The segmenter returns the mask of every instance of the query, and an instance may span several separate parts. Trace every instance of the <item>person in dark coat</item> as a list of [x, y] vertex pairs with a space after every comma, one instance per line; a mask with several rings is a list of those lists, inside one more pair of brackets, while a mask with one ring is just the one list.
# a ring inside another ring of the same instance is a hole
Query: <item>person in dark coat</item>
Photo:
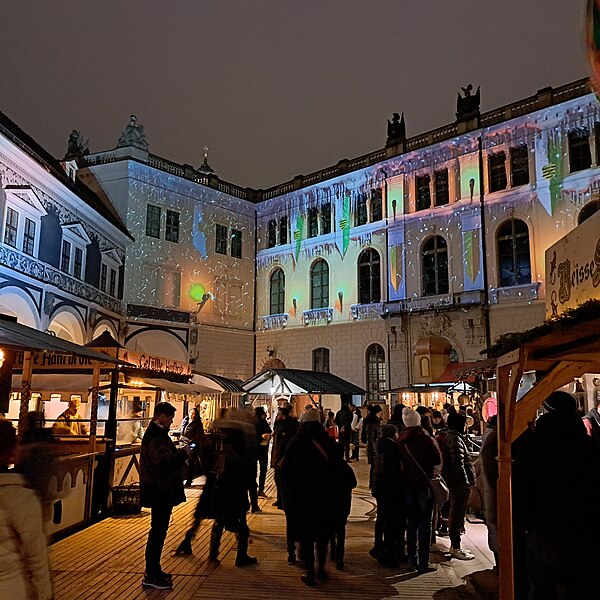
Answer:
[[185, 486], [190, 487], [193, 479], [199, 469], [200, 455], [204, 434], [204, 430], [200, 414], [197, 408], [193, 407], [189, 412], [188, 418], [182, 426], [180, 430], [181, 436], [184, 441], [188, 441], [192, 449], [186, 464], [186, 479]]
[[326, 578], [325, 568], [328, 543], [330, 539], [335, 521], [337, 480], [341, 472], [343, 458], [340, 446], [331, 439], [318, 419], [318, 411], [311, 411], [305, 418], [296, 435], [291, 440], [280, 463], [283, 483], [283, 504], [286, 516], [289, 537], [295, 541], [300, 542], [300, 554], [306, 569], [301, 578], [302, 582], [310, 586], [315, 585], [315, 543], [317, 547], [318, 574], [319, 578]]
[[145, 553], [146, 568], [142, 586], [158, 589], [172, 589], [172, 577], [162, 571], [160, 561], [173, 507], [185, 501], [183, 482], [183, 467], [191, 451], [188, 445], [178, 449], [169, 437], [169, 432], [176, 410], [174, 406], [167, 402], [158, 402], [155, 407], [153, 418], [143, 436], [140, 454], [140, 493], [141, 505], [151, 509], [151, 526], [148, 537]]
[[433, 572], [436, 568], [429, 563], [429, 555], [434, 501], [428, 480], [433, 476], [435, 467], [441, 462], [441, 454], [432, 437], [424, 431], [420, 424], [420, 415], [415, 411], [405, 407], [403, 414], [405, 429], [400, 433], [398, 441], [403, 465], [402, 482], [404, 489], [407, 514], [407, 533], [406, 540], [409, 570], [417, 569], [420, 573]]
[[481, 472], [483, 477], [484, 491], [483, 497], [485, 514], [485, 521], [488, 532], [488, 546], [494, 555], [496, 565], [499, 565], [499, 554], [497, 534], [497, 510], [498, 450], [497, 421], [497, 415], [493, 415], [488, 421], [486, 425], [479, 456], [479, 460], [481, 465]]
[[404, 423], [402, 419], [402, 412], [405, 407], [403, 404], [395, 404], [392, 410], [392, 413], [387, 423], [396, 426], [398, 433], [404, 429]]
[[589, 600], [600, 598], [600, 554], [598, 543], [600, 532], [600, 521], [586, 508], [591, 499], [596, 498], [600, 487], [600, 472], [598, 468], [599, 446], [587, 433], [580, 417], [577, 413], [575, 399], [566, 392], [558, 391], [551, 394], [543, 404], [547, 412], [537, 419], [535, 428], [530, 438], [526, 457], [527, 477], [524, 481], [525, 486], [527, 545], [527, 565], [530, 586], [529, 600], [555, 600], [566, 598]]
[[334, 497], [333, 531], [330, 539], [332, 559], [335, 561], [337, 570], [344, 570], [345, 543], [347, 521], [351, 510], [352, 496], [352, 491], [357, 485], [356, 477], [352, 468], [347, 462], [340, 462], [340, 472], [335, 480]]
[[248, 436], [248, 426], [253, 427], [233, 414], [227, 418], [214, 421], [214, 428], [218, 430], [221, 436], [223, 465], [216, 479], [213, 494], [214, 523], [211, 533], [209, 560], [215, 563], [219, 562], [218, 556], [223, 529], [237, 534], [237, 552], [235, 565], [241, 567], [257, 564], [257, 559], [248, 555], [249, 529], [245, 518], [249, 508], [248, 495], [248, 475], [250, 466], [255, 469], [255, 454], [247, 447], [255, 441]]
[[350, 460], [350, 446], [352, 439], [352, 429], [353, 413], [350, 407], [349, 403], [342, 403], [340, 410], [336, 413], [335, 422], [338, 427], [338, 443], [342, 446], [345, 460], [349, 462]]
[[366, 449], [367, 461], [370, 466], [369, 479], [369, 487], [372, 488], [373, 468], [376, 452], [376, 445], [381, 435], [382, 423], [381, 417], [379, 416], [382, 411], [381, 405], [368, 405], [367, 410], [367, 415], [363, 420], [363, 425], [361, 434], [362, 440], [366, 445]]
[[255, 408], [255, 421], [258, 449], [258, 463], [259, 467], [258, 486], [258, 497], [267, 497], [264, 490], [268, 465], [269, 442], [272, 434], [272, 430], [267, 420], [266, 410], [261, 406]]
[[402, 472], [403, 468], [399, 446], [397, 442], [398, 431], [395, 425], [387, 424], [383, 428], [381, 437], [377, 443], [377, 451], [374, 463], [372, 492], [377, 502], [377, 513], [375, 527], [375, 543], [369, 554], [378, 560], [383, 566], [397, 567], [400, 562], [407, 562], [405, 551], [406, 516], [404, 492], [402, 484]]
[[289, 442], [297, 432], [299, 427], [298, 419], [294, 417], [290, 414], [290, 408], [286, 406], [282, 406], [278, 410], [273, 429], [273, 444], [271, 454], [271, 467], [274, 469], [274, 473], [277, 492], [277, 499], [273, 504], [276, 508], [283, 509], [283, 498], [281, 480], [281, 474], [279, 466], [279, 462], [282, 458]]
[[448, 526], [451, 545], [450, 552], [452, 557], [461, 560], [471, 560], [475, 557], [473, 553], [461, 547], [461, 537], [470, 495], [471, 486], [475, 485], [475, 471], [464, 439], [466, 424], [466, 416], [459, 412], [449, 413], [447, 421], [448, 431], [444, 439], [443, 450], [443, 469], [442, 474], [448, 486], [450, 493], [450, 510], [448, 522]]

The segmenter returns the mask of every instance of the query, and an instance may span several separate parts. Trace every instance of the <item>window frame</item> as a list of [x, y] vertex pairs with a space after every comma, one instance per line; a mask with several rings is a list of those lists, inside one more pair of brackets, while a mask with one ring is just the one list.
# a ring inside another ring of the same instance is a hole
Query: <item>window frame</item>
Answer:
[[360, 193], [355, 206], [354, 222], [354, 226], [360, 226], [368, 223], [368, 213], [367, 202], [368, 198], [366, 193]]
[[319, 258], [310, 266], [310, 303], [311, 309], [329, 308], [329, 265], [324, 259]]
[[492, 193], [505, 190], [508, 188], [508, 182], [506, 172], [506, 152], [503, 150], [488, 154], [488, 164], [489, 192]]
[[179, 243], [180, 225], [180, 212], [168, 209], [166, 210], [165, 225], [165, 241], [175, 243]]
[[[529, 163], [529, 149], [527, 144], [519, 144], [521, 145], [511, 147], [509, 150], [510, 172], [511, 182], [511, 187], [517, 187], [522, 185], [526, 185], [530, 183]], [[524, 173], [523, 179], [519, 179], [518, 173]]]
[[18, 246], [18, 239], [20, 216], [20, 212], [11, 206], [7, 206], [5, 211], [4, 228], [3, 240], [4, 244], [16, 249]]
[[269, 278], [269, 314], [272, 315], [285, 313], [285, 271], [279, 266], [278, 268], [274, 269]]
[[230, 228], [230, 254], [232, 258], [242, 259], [243, 254], [243, 244], [242, 231], [234, 228]]
[[435, 206], [444, 206], [450, 204], [449, 175], [448, 168], [444, 168], [434, 171], [434, 190]]
[[312, 206], [308, 208], [307, 215], [307, 238], [313, 238], [319, 236], [318, 220], [319, 222], [319, 210], [316, 206]]
[[[384, 348], [380, 344], [374, 343], [368, 346], [365, 352], [365, 360], [366, 370], [365, 377], [366, 381], [367, 399], [368, 403], [386, 401], [383, 392], [387, 386], [387, 368]], [[377, 391], [372, 391], [375, 387]], [[377, 385], [373, 386], [374, 382]]]
[[592, 165], [590, 141], [590, 131], [586, 128], [573, 129], [568, 134], [568, 144], [569, 172], [571, 173], [589, 169]]
[[[424, 241], [421, 250], [422, 279], [423, 285], [422, 293], [423, 297], [448, 294], [450, 289], [449, 285], [450, 281], [449, 272], [449, 256], [447, 239], [440, 235], [432, 235]], [[428, 265], [429, 261], [434, 264]], [[429, 275], [429, 271], [434, 276]]]
[[228, 226], [217, 223], [215, 225], [215, 253], [223, 255], [227, 255], [228, 237]]
[[415, 175], [415, 210], [417, 211], [426, 210], [431, 208], [431, 178], [429, 174]]
[[267, 248], [274, 248], [277, 244], [277, 222], [274, 218], [268, 221], [267, 228]]
[[146, 210], [146, 219], [145, 230], [146, 236], [151, 237], [156, 239], [160, 239], [162, 212], [162, 207], [148, 203]]
[[[531, 252], [529, 230], [527, 223], [522, 219], [513, 217], [508, 219], [499, 226], [496, 232], [496, 247], [498, 278], [498, 287], [500, 288], [528, 284], [532, 282], [531, 269]], [[510, 257], [512, 277], [512, 281], [508, 281], [506, 277], [503, 277], [503, 257]], [[523, 265], [527, 264], [528, 274], [523, 274], [520, 280], [518, 274], [522, 267], [519, 256], [523, 256], [527, 259], [522, 261]], [[526, 250], [519, 250], [519, 240], [525, 240], [524, 246]], [[517, 231], [517, 224], [523, 224], [522, 231]], [[507, 247], [510, 251], [502, 251], [501, 244]], [[505, 234], [505, 230], [510, 225], [510, 232]]]
[[379, 252], [373, 248], [367, 248], [360, 253], [357, 262], [357, 272], [358, 304], [369, 304], [376, 303], [381, 301], [381, 258]]
[[330, 349], [325, 347], [319, 347], [312, 350], [312, 370], [316, 372], [321, 372], [330, 373]]
[[280, 218], [279, 223], [279, 245], [283, 245], [288, 243], [289, 235], [288, 236], [289, 228], [289, 221], [287, 215], [285, 215]]
[[321, 205], [320, 216], [321, 234], [324, 235], [331, 233], [332, 229], [332, 208], [330, 202], [327, 202]]
[[371, 189], [371, 207], [370, 222], [377, 222], [383, 219], [383, 193], [381, 187]]

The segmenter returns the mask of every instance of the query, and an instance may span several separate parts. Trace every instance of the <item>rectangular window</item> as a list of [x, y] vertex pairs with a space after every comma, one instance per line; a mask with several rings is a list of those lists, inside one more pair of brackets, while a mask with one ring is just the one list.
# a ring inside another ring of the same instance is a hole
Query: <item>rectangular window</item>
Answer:
[[268, 222], [267, 243], [267, 247], [272, 248], [276, 246], [277, 242], [277, 224], [275, 220], [271, 220]]
[[242, 258], [242, 232], [238, 230], [232, 229], [231, 232], [231, 256], [235, 258]]
[[101, 266], [100, 285], [100, 290], [104, 292], [106, 292], [107, 279], [107, 273], [108, 269], [106, 264], [102, 264]]
[[367, 194], [363, 193], [359, 195], [356, 205], [354, 219], [354, 225], [359, 226], [367, 223], [368, 219], [367, 208]]
[[313, 350], [313, 371], [320, 372], [330, 372], [330, 353], [329, 349], [325, 348], [317, 348]]
[[441, 206], [449, 204], [449, 194], [448, 173], [448, 169], [442, 169], [435, 172], [434, 176], [435, 194], [435, 206]]
[[162, 208], [148, 204], [147, 206], [146, 227], [146, 235], [152, 237], [156, 238], [160, 238], [160, 229], [161, 209]]
[[529, 171], [528, 148], [525, 144], [521, 146], [515, 147], [510, 149], [511, 186], [514, 187], [527, 184], [529, 183]]
[[421, 176], [416, 176], [416, 210], [418, 211], [427, 209], [431, 207], [430, 177], [429, 175], [425, 175]]
[[382, 194], [381, 188], [371, 190], [371, 222], [375, 222], [380, 221], [383, 217]]
[[282, 216], [279, 222], [279, 244], [288, 244], [288, 220], [287, 216]]
[[75, 247], [74, 268], [73, 274], [75, 278], [81, 279], [83, 263], [83, 252], [81, 248]]
[[492, 192], [503, 190], [507, 188], [507, 181], [505, 164], [506, 160], [506, 156], [504, 152], [498, 152], [489, 155], [488, 161], [489, 175], [489, 191]]
[[116, 272], [113, 268], [110, 271], [109, 293], [109, 294], [114, 297], [116, 292]]
[[318, 208], [314, 207], [308, 209], [308, 238], [316, 237], [318, 234]]
[[33, 256], [34, 252], [35, 244], [35, 239], [36, 223], [32, 220], [26, 217], [24, 231], [23, 244], [22, 248], [23, 252], [29, 255]]
[[71, 243], [67, 241], [63, 241], [62, 246], [61, 260], [60, 267], [61, 271], [68, 273], [70, 272]]
[[580, 130], [571, 131], [568, 136], [569, 150], [569, 155], [570, 171], [573, 172], [591, 168], [591, 151], [589, 141], [589, 131], [586, 129], [578, 129]]
[[180, 216], [179, 212], [167, 210], [166, 219], [165, 240], [170, 242], [179, 243], [179, 224]]
[[331, 203], [326, 203], [321, 206], [321, 232], [323, 235], [331, 232]]
[[225, 226], [216, 223], [216, 231], [215, 252], [217, 253], [227, 255], [227, 238], [228, 228]]
[[13, 209], [7, 206], [4, 240], [5, 243], [11, 246], [16, 248], [17, 244], [17, 240], [18, 222], [19, 213]]

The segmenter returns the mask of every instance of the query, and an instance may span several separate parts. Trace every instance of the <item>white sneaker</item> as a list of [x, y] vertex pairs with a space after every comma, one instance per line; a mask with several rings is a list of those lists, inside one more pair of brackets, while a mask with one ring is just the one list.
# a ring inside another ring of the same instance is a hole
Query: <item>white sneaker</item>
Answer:
[[455, 549], [457, 548], [450, 548], [450, 555], [454, 558], [461, 560], [471, 560], [475, 558], [475, 555], [468, 550], [461, 548]]

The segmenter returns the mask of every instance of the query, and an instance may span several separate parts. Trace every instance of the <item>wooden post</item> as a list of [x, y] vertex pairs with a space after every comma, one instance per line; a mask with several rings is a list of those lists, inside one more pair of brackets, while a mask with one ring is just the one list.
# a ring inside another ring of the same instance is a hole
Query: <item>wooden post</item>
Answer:
[[20, 435], [24, 433], [27, 427], [27, 417], [31, 395], [32, 365], [32, 353], [29, 351], [24, 351], [23, 357], [21, 396], [19, 412], [18, 432]]
[[93, 364], [92, 385], [91, 390], [90, 424], [89, 447], [89, 452], [93, 453], [96, 449], [97, 426], [98, 414], [99, 380], [100, 381], [100, 361], [94, 361]]

